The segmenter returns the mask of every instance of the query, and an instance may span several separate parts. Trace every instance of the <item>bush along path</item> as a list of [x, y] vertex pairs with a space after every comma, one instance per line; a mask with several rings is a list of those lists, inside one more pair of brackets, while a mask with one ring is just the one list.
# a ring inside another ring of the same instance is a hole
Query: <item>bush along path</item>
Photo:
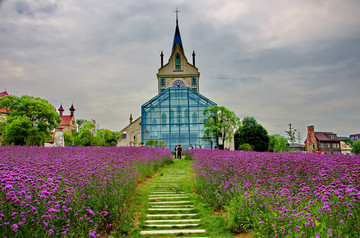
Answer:
[[146, 192], [141, 194], [147, 196], [146, 205], [147, 209], [143, 209], [142, 217], [140, 220], [141, 223], [133, 237], [234, 237], [231, 233], [225, 226], [223, 217], [219, 215], [213, 215], [212, 209], [206, 204], [202, 202], [201, 196], [192, 193], [191, 184], [192, 179], [191, 168], [191, 160], [174, 160], [174, 163], [163, 168], [159, 171], [158, 175], [154, 177], [146, 187]]

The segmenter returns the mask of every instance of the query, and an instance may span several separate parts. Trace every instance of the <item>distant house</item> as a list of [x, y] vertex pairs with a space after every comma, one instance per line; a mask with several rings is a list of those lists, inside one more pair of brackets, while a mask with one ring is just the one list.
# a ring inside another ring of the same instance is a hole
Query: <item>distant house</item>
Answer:
[[130, 124], [120, 131], [121, 135], [122, 135], [121, 139], [118, 143], [117, 146], [139, 146], [141, 141], [141, 117], [137, 118], [134, 122], [133, 119], [132, 115], [131, 113], [129, 120], [130, 120]]
[[290, 151], [297, 152], [305, 152], [304, 145], [297, 143], [293, 143], [292, 145], [291, 143], [289, 147]]
[[306, 151], [309, 153], [317, 151], [324, 153], [336, 154], [341, 153], [341, 149], [340, 140], [335, 133], [331, 132], [315, 132], [314, 130], [314, 126], [312, 126], [314, 125], [308, 126], [308, 132], [307, 137], [305, 142], [306, 146]]
[[[8, 108], [7, 108], [3, 107], [5, 108], [0, 108], [0, 122], [4, 122], [2, 121], [6, 120], [6, 117], [8, 113]], [[4, 92], [0, 92], [0, 97], [3, 97], [9, 95], [5, 90]]]
[[352, 149], [349, 145], [348, 146], [346, 142], [342, 141], [340, 141], [341, 145], [341, 153], [345, 155], [351, 155], [352, 153]]
[[353, 141], [359, 140], [360, 138], [360, 133], [356, 134], [349, 135], [349, 138]]
[[77, 131], [77, 126], [76, 122], [75, 115], [74, 116], [75, 109], [73, 105], [69, 108], [70, 114], [71, 115], [63, 115], [64, 110], [62, 106], [62, 104], [59, 109], [58, 109], [61, 120], [61, 122], [60, 122], [55, 130], [55, 132], [66, 132], [70, 133], [72, 129]]

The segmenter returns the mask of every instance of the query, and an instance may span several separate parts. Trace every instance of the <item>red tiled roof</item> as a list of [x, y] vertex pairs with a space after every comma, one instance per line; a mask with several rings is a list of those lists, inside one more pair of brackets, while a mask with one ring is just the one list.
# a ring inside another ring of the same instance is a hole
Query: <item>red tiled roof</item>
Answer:
[[0, 92], [0, 97], [3, 97], [8, 95], [8, 94], [5, 90], [4, 92]]
[[0, 112], [2, 113], [6, 113], [7, 115], [7, 110], [5, 106], [4, 108], [0, 108]]
[[71, 121], [73, 117], [73, 116], [68, 115], [65, 115], [60, 117], [61, 118], [61, 122], [58, 124], [63, 126], [66, 125], [70, 125]]

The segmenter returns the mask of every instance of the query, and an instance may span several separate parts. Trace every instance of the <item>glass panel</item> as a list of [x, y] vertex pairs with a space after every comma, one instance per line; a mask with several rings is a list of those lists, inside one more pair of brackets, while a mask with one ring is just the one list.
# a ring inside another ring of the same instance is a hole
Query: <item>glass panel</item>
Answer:
[[203, 140], [204, 129], [203, 122], [205, 118], [202, 113], [205, 108], [216, 105], [212, 102], [199, 94], [188, 88], [169, 88], [163, 93], [150, 100], [142, 106], [142, 142], [146, 143], [146, 140], [151, 139], [161, 140], [166, 143], [167, 148], [172, 149], [176, 145], [181, 144], [184, 149], [186, 149], [191, 145], [197, 148], [200, 144], [204, 148], [209, 148], [213, 145], [211, 143]]

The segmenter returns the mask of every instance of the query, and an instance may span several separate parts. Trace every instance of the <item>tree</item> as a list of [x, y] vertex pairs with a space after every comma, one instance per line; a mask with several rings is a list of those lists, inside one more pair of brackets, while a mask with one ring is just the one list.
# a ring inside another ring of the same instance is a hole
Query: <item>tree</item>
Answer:
[[0, 107], [4, 107], [8, 108], [8, 112], [5, 129], [6, 133], [5, 138], [6, 143], [17, 145], [35, 145], [39, 146], [43, 145], [47, 140], [51, 138], [51, 131], [56, 128], [57, 124], [61, 121], [60, 117], [53, 106], [45, 100], [40, 98], [25, 95], [20, 97], [10, 96], [11, 95], [0, 98]]
[[287, 152], [289, 147], [289, 144], [287, 140], [283, 137], [277, 134], [273, 135], [270, 135], [269, 138], [269, 152]]
[[358, 141], [353, 142], [353, 147], [352, 152], [356, 154], [360, 154], [360, 140], [356, 140]]
[[[231, 142], [233, 133], [240, 125], [240, 120], [235, 113], [226, 108], [222, 106], [212, 106], [214, 107], [207, 108], [203, 111], [203, 115], [207, 117], [207, 119], [204, 124], [206, 129], [204, 138], [211, 138], [216, 137], [216, 144], [218, 148], [223, 146], [225, 141]], [[223, 144], [220, 146], [219, 143], [219, 138], [221, 138]]]
[[98, 129], [96, 132], [96, 137], [97, 145], [100, 146], [114, 146], [116, 145], [118, 140], [120, 137], [120, 133], [118, 132], [112, 132], [111, 130], [105, 129]]
[[343, 141], [348, 145], [351, 147], [353, 147], [353, 141], [351, 139], [347, 138], [343, 139], [340, 139]]
[[74, 140], [75, 145], [78, 146], [94, 146], [96, 145], [95, 128], [94, 124], [91, 122], [90, 121], [86, 121], [82, 126], [77, 137]]
[[247, 143], [253, 146], [254, 151], [268, 151], [269, 143], [269, 139], [268, 134], [265, 128], [260, 124], [258, 124], [256, 120], [252, 117], [245, 117], [242, 122], [242, 126], [236, 131], [235, 136], [235, 147], [237, 150], [241, 144]]
[[288, 139], [291, 143], [291, 144], [293, 148], [295, 141], [296, 143], [296, 138], [295, 134], [297, 130], [293, 128], [292, 129], [292, 125], [293, 124], [289, 123], [289, 130], [287, 131], [285, 131], [288, 137]]
[[253, 151], [253, 146], [247, 143], [243, 143], [245, 144], [241, 144], [238, 148], [240, 150], [249, 151]]

